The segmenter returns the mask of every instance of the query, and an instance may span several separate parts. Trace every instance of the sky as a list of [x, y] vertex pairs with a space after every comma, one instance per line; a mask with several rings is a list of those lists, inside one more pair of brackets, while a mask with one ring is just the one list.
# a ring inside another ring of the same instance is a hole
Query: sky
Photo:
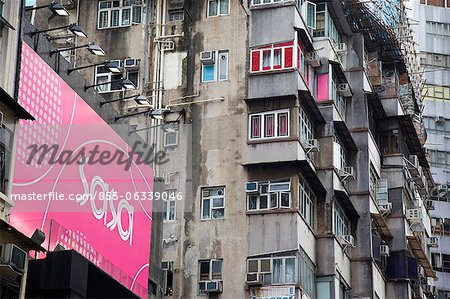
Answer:
[[31, 6], [35, 4], [36, 0], [26, 0], [26, 6]]

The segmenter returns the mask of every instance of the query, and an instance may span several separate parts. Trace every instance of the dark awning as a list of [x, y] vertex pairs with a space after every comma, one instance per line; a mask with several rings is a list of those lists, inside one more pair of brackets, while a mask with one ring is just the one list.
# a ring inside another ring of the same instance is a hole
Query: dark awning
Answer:
[[0, 235], [4, 236], [9, 235], [18, 240], [18, 241], [17, 245], [23, 249], [26, 250], [33, 250], [43, 252], [47, 251], [45, 249], [18, 230], [13, 226], [5, 221], [1, 219], [0, 220]]
[[334, 121], [334, 126], [339, 138], [342, 142], [347, 150], [353, 151], [357, 151], [358, 149], [344, 121]]
[[298, 33], [302, 43], [305, 48], [308, 52], [314, 52], [315, 50], [313, 45], [308, 34], [305, 29], [296, 27], [294, 27], [294, 28]]
[[4, 90], [0, 87], [0, 101], [3, 103], [12, 110], [19, 119], [31, 120], [35, 120], [35, 118], [24, 108], [16, 101]]

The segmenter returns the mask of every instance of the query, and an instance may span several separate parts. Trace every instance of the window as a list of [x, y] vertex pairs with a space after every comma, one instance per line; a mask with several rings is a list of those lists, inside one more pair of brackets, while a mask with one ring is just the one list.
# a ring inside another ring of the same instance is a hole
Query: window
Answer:
[[[103, 84], [95, 87], [98, 92], [104, 92], [121, 91], [122, 87], [119, 82], [114, 82], [121, 79], [123, 75], [121, 74], [115, 74], [111, 73], [109, 69], [107, 67], [103, 66], [96, 66], [95, 71], [95, 84]], [[121, 61], [117, 60], [113, 62], [117, 62], [120, 66], [120, 62]]]
[[219, 50], [221, 51], [202, 52], [202, 56], [207, 53], [211, 55], [209, 59], [202, 59], [202, 82], [206, 82], [223, 81], [228, 80], [228, 58], [229, 60], [228, 50]]
[[348, 162], [347, 153], [344, 147], [342, 142], [340, 140], [335, 134], [334, 137], [334, 165], [337, 169], [342, 170], [348, 165]]
[[308, 115], [306, 113], [304, 109], [300, 106], [299, 109], [299, 118], [300, 132], [299, 136], [301, 141], [307, 141], [311, 139], [314, 139], [315, 136], [314, 131], [314, 126]]
[[316, 27], [316, 4], [312, 2], [308, 1], [306, 1], [304, 7], [306, 7], [306, 15], [305, 13], [306, 19], [306, 23], [312, 35], [313, 32]]
[[247, 264], [247, 273], [257, 273], [262, 276], [262, 281], [263, 285], [282, 284], [293, 284], [297, 282], [297, 277], [296, 266], [297, 260], [295, 256], [290, 256], [286, 257], [272, 257], [256, 259], [248, 259]]
[[208, 0], [208, 17], [220, 16], [229, 14], [230, 6], [229, 0]]
[[206, 284], [211, 281], [221, 281], [222, 279], [222, 266], [223, 260], [215, 259], [210, 259], [212, 260], [207, 260], [199, 261], [199, 294], [205, 294]]
[[450, 23], [435, 22], [431, 21], [426, 21], [426, 33], [434, 35], [445, 36], [450, 36]]
[[129, 70], [126, 72], [127, 78], [127, 79], [131, 81], [136, 87], [138, 90], [139, 86], [139, 72], [138, 70], [134, 70], [134, 71]]
[[167, 190], [166, 192], [168, 195], [167, 199], [164, 200], [164, 205], [165, 203], [163, 214], [163, 221], [168, 222], [177, 220], [176, 219], [176, 197], [175, 199], [176, 190]]
[[331, 98], [334, 102], [335, 105], [343, 120], [345, 120], [346, 112], [346, 102], [344, 97], [338, 92], [337, 87], [338, 83], [337, 78], [336, 79], [334, 75], [331, 81]]
[[170, 147], [177, 146], [178, 142], [178, 131], [174, 131], [176, 132], [164, 132], [164, 147]]
[[293, 41], [289, 42], [277, 44], [268, 46], [260, 47], [251, 51], [251, 72], [254, 73], [260, 72], [277, 70], [291, 68], [293, 67]]
[[0, 192], [6, 195], [9, 193], [7, 189], [8, 184], [10, 175], [11, 152], [13, 143], [13, 132], [8, 129], [3, 125], [0, 128]]
[[202, 200], [202, 212], [201, 219], [203, 220], [220, 219], [224, 219], [225, 201], [225, 187], [215, 187], [213, 188], [204, 188], [201, 190]]
[[109, 1], [99, 1], [98, 20], [98, 29], [103, 29], [121, 27], [131, 26], [133, 24], [138, 24], [142, 22], [142, 0], [113, 0]]
[[277, 181], [258, 182], [259, 194], [248, 194], [248, 211], [263, 210], [283, 208], [291, 208], [291, 183], [290, 179], [285, 179]]
[[420, 58], [421, 66], [428, 68], [450, 68], [450, 55], [443, 54], [437, 53], [422, 52], [420, 55], [422, 57]]
[[280, 110], [276, 111], [273, 111], [261, 113], [249, 114], [249, 139], [252, 140], [268, 139], [272, 138], [289, 137], [289, 110]]
[[333, 219], [334, 217], [333, 231], [336, 236], [350, 235], [350, 222], [341, 206], [335, 200], [334, 204]]
[[379, 178], [378, 174], [375, 168], [371, 162], [370, 163], [369, 184], [369, 188], [370, 194], [374, 199], [376, 198], [376, 194], [377, 182]]
[[326, 3], [317, 4], [316, 15], [316, 27], [313, 34], [314, 37], [328, 37], [333, 44], [337, 44], [341, 42], [341, 39], [338, 31], [330, 14]]
[[174, 21], [180, 21], [184, 20], [184, 10], [182, 9], [178, 10], [170, 10], [169, 13], [169, 21], [173, 22]]
[[173, 282], [174, 266], [173, 268], [174, 262], [172, 261], [168, 261], [170, 262], [162, 262], [162, 269], [165, 270], [166, 270], [165, 281], [165, 291], [164, 296], [173, 296]]
[[314, 228], [315, 209], [315, 205], [317, 198], [315, 194], [312, 190], [308, 184], [304, 179], [305, 178], [300, 177], [299, 182], [299, 207], [300, 213], [303, 217], [305, 221], [310, 227]]

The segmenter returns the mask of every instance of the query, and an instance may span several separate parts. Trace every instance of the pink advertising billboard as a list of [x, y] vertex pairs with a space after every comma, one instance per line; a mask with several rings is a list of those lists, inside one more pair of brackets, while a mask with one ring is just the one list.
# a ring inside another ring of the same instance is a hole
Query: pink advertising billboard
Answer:
[[66, 249], [76, 250], [139, 296], [146, 298], [147, 292], [151, 229], [151, 196], [153, 188], [153, 171], [148, 165], [132, 160], [133, 150], [120, 136], [33, 51], [27, 44], [23, 43], [19, 101], [36, 119], [36, 121], [21, 121], [18, 126], [12, 197], [15, 206], [11, 211], [11, 222], [29, 237], [37, 228], [46, 232], [46, 242], [42, 245], [52, 251], [58, 243]]

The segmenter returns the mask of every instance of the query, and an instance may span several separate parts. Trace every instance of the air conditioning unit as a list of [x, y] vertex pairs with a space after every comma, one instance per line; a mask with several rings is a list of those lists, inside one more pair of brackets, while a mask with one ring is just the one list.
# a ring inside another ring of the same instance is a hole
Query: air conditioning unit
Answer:
[[421, 221], [421, 210], [418, 208], [414, 208], [416, 209], [406, 209], [406, 215], [405, 213], [406, 219], [413, 221]]
[[334, 48], [337, 54], [343, 54], [347, 51], [347, 47], [345, 43], [337, 43], [339, 44], [335, 44]]
[[223, 288], [222, 281], [210, 281], [206, 283], [205, 293], [221, 293], [223, 292]]
[[124, 60], [124, 67], [128, 69], [133, 68], [138, 68], [140, 64], [140, 59], [128, 58]]
[[321, 66], [320, 57], [317, 53], [318, 52], [308, 52], [310, 53], [306, 53], [305, 57], [305, 61], [312, 67], [317, 67]]
[[351, 97], [352, 95], [352, 93], [350, 87], [348, 83], [340, 83], [339, 85], [338, 83], [337, 89], [338, 93], [345, 97]]
[[419, 160], [417, 156], [418, 155], [410, 155], [409, 158], [409, 162], [416, 168], [420, 167], [419, 166]]
[[318, 140], [316, 139], [310, 139], [305, 141], [304, 140], [303, 145], [304, 147], [307, 152], [308, 153], [312, 151], [314, 152], [318, 152], [320, 149], [320, 144]]
[[342, 235], [341, 238], [344, 244], [347, 245], [352, 246], [350, 247], [355, 247], [354, 238], [352, 235]]
[[214, 64], [215, 62], [215, 52], [213, 51], [203, 51], [205, 52], [201, 52], [200, 58], [201, 56], [201, 62], [204, 64]]
[[246, 284], [249, 285], [254, 286], [258, 286], [262, 285], [263, 281], [262, 280], [262, 275], [259, 273], [247, 273], [246, 278]]
[[445, 118], [442, 116], [436, 116], [435, 121], [436, 124], [441, 124], [445, 123]]
[[246, 185], [246, 193], [257, 193], [259, 191], [259, 187], [258, 182], [247, 182]]
[[165, 51], [173, 51], [175, 48], [175, 43], [172, 41], [171, 41], [166, 40], [161, 42], [161, 48]]
[[10, 243], [8, 243], [0, 246], [1, 255], [0, 257], [2, 261], [2, 264], [8, 265], [10, 266], [15, 270], [22, 273], [25, 271], [25, 267], [27, 255], [27, 252], [26, 252], [14, 244]]
[[381, 213], [390, 212], [392, 209], [392, 203], [388, 202], [382, 202], [384, 203], [380, 203], [379, 202], [378, 207]]
[[346, 166], [339, 170], [339, 176], [340, 176], [342, 180], [344, 180], [350, 177], [353, 178], [354, 178], [354, 168], [351, 166]]
[[438, 238], [436, 237], [430, 237], [429, 240], [428, 246], [433, 248], [437, 248], [439, 247], [438, 242]]
[[425, 203], [425, 208], [428, 210], [434, 210], [435, 208], [434, 204], [435, 206], [435, 204], [433, 200], [426, 200]]
[[389, 257], [390, 254], [389, 247], [388, 245], [380, 245], [380, 250], [381, 256]]

